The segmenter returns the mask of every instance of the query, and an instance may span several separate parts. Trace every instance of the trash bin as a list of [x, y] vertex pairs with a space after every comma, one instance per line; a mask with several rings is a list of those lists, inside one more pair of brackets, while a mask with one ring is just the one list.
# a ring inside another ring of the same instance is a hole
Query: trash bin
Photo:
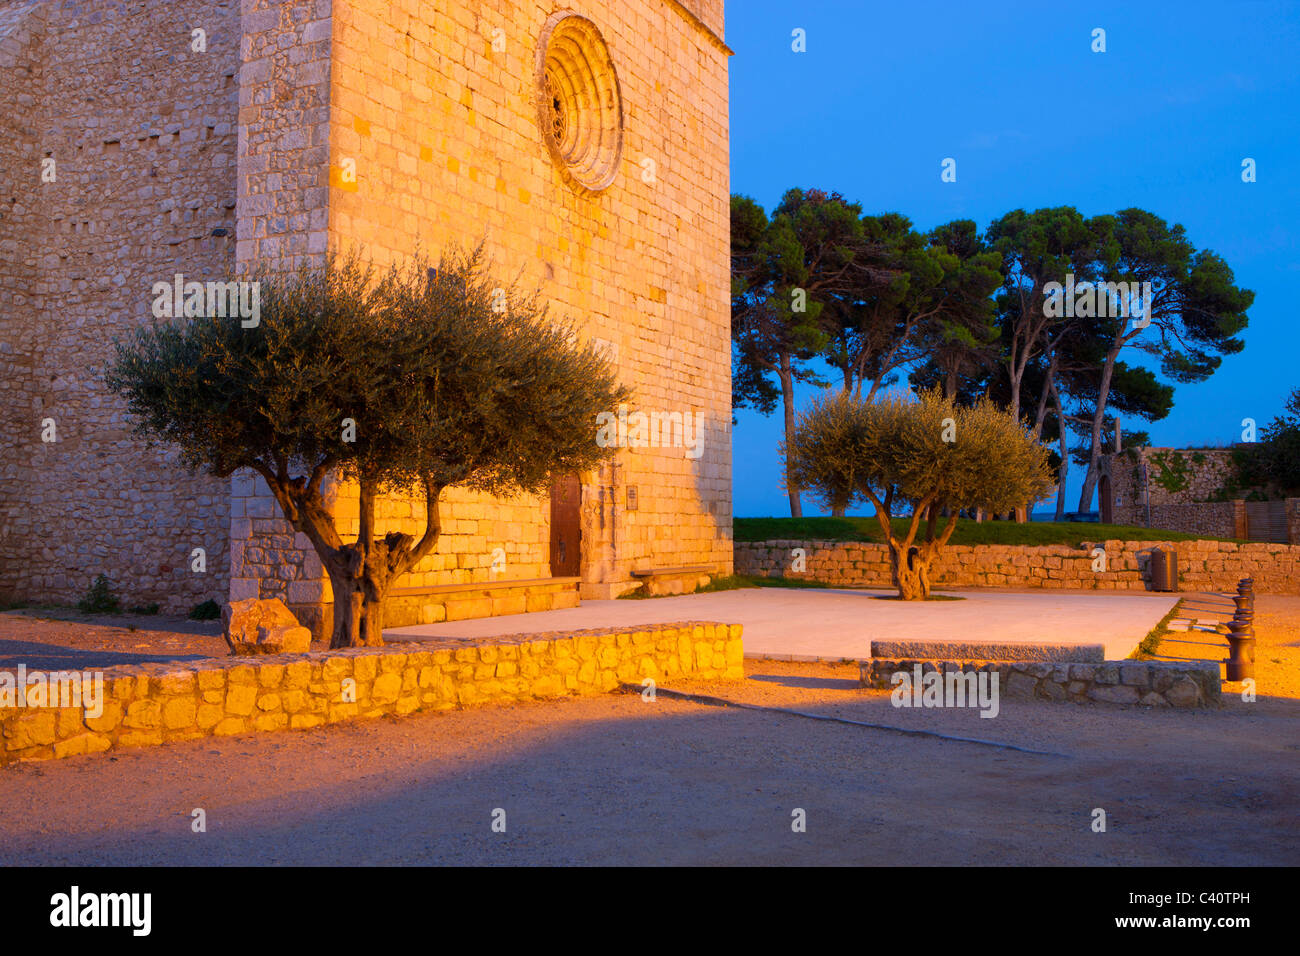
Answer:
[[1178, 591], [1178, 576], [1177, 553], [1172, 550], [1167, 550], [1157, 547], [1152, 549], [1150, 556], [1151, 566], [1151, 579], [1152, 589], [1156, 591]]

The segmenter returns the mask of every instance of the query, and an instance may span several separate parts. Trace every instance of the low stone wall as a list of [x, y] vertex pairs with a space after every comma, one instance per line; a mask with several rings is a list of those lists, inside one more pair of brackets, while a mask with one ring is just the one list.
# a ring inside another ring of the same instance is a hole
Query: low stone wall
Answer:
[[921, 673], [957, 671], [963, 673], [998, 672], [999, 698], [1011, 700], [1042, 700], [1130, 704], [1176, 708], [1217, 707], [1222, 703], [1219, 665], [1213, 661], [1197, 662], [1124, 661], [1076, 663], [1068, 662], [944, 661], [909, 659], [870, 658], [860, 662], [860, 682], [862, 686], [879, 689], [894, 689], [892, 675], [898, 672], [913, 674], [916, 666], [921, 665]]
[[[1155, 547], [1177, 551], [1182, 591], [1221, 591], [1234, 589], [1241, 578], [1252, 576], [1258, 593], [1300, 593], [1300, 546], [1262, 543], [1238, 543], [1204, 540], [1171, 542], [1106, 540], [1076, 548], [1065, 546], [950, 546], [941, 551], [932, 568], [935, 587], [1048, 588], [1123, 590], [1143, 590], [1149, 587], [1149, 550]], [[887, 546], [864, 542], [775, 540], [762, 542], [735, 542], [735, 571], [742, 574], [809, 579], [836, 586], [883, 588], [892, 587]], [[1094, 570], [1094, 547], [1104, 548], [1106, 570]], [[793, 570], [800, 556], [802, 571]]]
[[255, 658], [224, 658], [169, 664], [126, 665], [103, 669], [104, 699], [102, 714], [93, 717], [76, 707], [0, 707], [0, 764], [208, 737], [315, 727], [345, 720], [483, 704], [605, 693], [621, 684], [681, 677], [743, 679], [741, 625], [710, 622], [683, 622], [627, 630], [609, 629], [508, 636], [472, 643], [449, 640]]

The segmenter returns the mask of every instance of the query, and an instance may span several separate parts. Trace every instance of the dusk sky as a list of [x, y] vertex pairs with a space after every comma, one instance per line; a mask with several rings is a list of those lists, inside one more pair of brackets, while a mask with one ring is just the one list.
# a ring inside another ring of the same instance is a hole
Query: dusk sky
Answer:
[[[731, 191], [751, 196], [770, 212], [785, 190], [794, 186], [840, 192], [868, 213], [903, 212], [922, 231], [957, 218], [972, 218], [981, 228], [1009, 209], [1074, 205], [1087, 217], [1137, 205], [1186, 228], [1190, 242], [1224, 256], [1241, 286], [1256, 292], [1243, 352], [1225, 357], [1219, 371], [1203, 383], [1177, 386], [1172, 414], [1159, 422], [1125, 421], [1126, 428], [1148, 429], [1156, 446], [1224, 444], [1240, 440], [1242, 418], [1255, 418], [1261, 428], [1278, 414], [1297, 380], [1300, 338], [1287, 284], [1300, 278], [1298, 156], [1300, 152], [1300, 5], [1293, 3], [1090, 3], [1086, 5], [852, 2], [741, 0], [727, 9], [727, 42], [736, 53], [731, 61]], [[780, 417], [741, 412], [734, 434], [736, 516], [789, 515], [779, 476]], [[1069, 477], [1067, 511], [1075, 508], [1084, 469], [1074, 466]], [[947, 156], [957, 159], [957, 182], [940, 182], [940, 162]], [[807, 53], [791, 52], [791, 30], [806, 30]], [[1242, 161], [1249, 156], [1257, 163], [1257, 182], [1242, 182]], [[1092, 30], [1106, 30], [1106, 53], [1092, 53]], [[805, 494], [805, 513], [820, 513], [814, 500]]]

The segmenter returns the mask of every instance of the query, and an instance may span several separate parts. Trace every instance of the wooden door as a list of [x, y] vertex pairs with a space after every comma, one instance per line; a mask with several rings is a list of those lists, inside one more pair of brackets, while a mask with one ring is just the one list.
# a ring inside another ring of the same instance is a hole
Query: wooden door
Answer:
[[1246, 505], [1247, 527], [1247, 538], [1252, 541], [1288, 544], [1288, 532], [1284, 501], [1247, 501]]
[[550, 567], [552, 577], [575, 577], [580, 575], [581, 547], [581, 527], [580, 520], [581, 486], [578, 476], [568, 475], [557, 479], [552, 486], [550, 496]]

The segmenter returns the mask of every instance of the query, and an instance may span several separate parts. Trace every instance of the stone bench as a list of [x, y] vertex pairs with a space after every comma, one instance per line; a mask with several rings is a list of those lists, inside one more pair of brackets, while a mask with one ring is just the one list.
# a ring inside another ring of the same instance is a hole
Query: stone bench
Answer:
[[633, 570], [630, 575], [642, 581], [647, 592], [652, 595], [684, 594], [693, 592], [707, 583], [715, 572], [709, 565], [696, 565], [671, 568], [664, 568]]
[[423, 586], [393, 587], [386, 596], [384, 604], [384, 627], [397, 627], [576, 607], [580, 604], [579, 595], [580, 576], [566, 576], [529, 579], [508, 579], [484, 582]]
[[1048, 643], [1005, 643], [958, 641], [909, 640], [872, 640], [870, 656], [880, 658], [910, 658], [926, 660], [1035, 661], [1058, 661], [1080, 663], [1100, 663], [1104, 661], [1104, 644], [1067, 645]]

